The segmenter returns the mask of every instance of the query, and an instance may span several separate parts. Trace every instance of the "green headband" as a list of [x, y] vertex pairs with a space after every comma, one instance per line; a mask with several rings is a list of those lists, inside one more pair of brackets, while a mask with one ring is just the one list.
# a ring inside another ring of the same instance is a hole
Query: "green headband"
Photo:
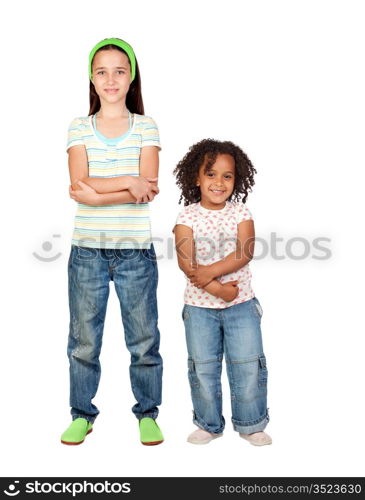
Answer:
[[128, 43], [121, 39], [117, 38], [108, 38], [99, 42], [91, 51], [89, 55], [89, 75], [90, 81], [92, 78], [92, 62], [95, 54], [97, 50], [104, 46], [111, 44], [121, 48], [127, 53], [130, 62], [131, 70], [131, 81], [133, 81], [135, 77], [136, 69], [136, 61], [134, 52], [132, 47]]

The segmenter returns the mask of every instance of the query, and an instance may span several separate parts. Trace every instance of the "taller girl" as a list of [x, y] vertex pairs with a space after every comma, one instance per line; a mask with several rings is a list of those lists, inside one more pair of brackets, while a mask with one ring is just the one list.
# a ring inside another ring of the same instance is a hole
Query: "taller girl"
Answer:
[[161, 401], [162, 375], [162, 359], [159, 353], [160, 336], [157, 324], [158, 318], [156, 295], [158, 275], [155, 251], [151, 239], [149, 204], [159, 192], [157, 185], [160, 146], [158, 129], [153, 119], [144, 115], [140, 75], [136, 58], [132, 46], [118, 38], [110, 38], [100, 41], [89, 54], [90, 108], [88, 116], [75, 118], [69, 126], [67, 149], [69, 155], [70, 195], [78, 204], [68, 266], [70, 322], [68, 349], [70, 368], [70, 400], [72, 423], [61, 436], [62, 443], [73, 445], [82, 443], [86, 435], [92, 431], [93, 422], [100, 412], [92, 402], [97, 390], [101, 373], [99, 358], [109, 291], [109, 282], [113, 281], [120, 304], [126, 344], [131, 355], [130, 376], [132, 389], [137, 402], [132, 409], [139, 421], [140, 439], [143, 444], [152, 445], [162, 443], [163, 436], [155, 421]]

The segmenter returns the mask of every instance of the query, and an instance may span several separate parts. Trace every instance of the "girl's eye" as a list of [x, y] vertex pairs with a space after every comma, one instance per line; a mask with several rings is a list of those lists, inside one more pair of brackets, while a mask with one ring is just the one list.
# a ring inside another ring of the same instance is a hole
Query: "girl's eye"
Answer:
[[232, 176], [228, 175], [227, 177], [226, 175], [226, 179], [232, 179]]
[[212, 172], [208, 172], [206, 175], [209, 177], [213, 177], [214, 175]]
[[[117, 73], [121, 74], [125, 74], [125, 71], [123, 70], [118, 70]], [[96, 73], [99, 75], [100, 75], [106, 72], [102, 70], [101, 70]]]

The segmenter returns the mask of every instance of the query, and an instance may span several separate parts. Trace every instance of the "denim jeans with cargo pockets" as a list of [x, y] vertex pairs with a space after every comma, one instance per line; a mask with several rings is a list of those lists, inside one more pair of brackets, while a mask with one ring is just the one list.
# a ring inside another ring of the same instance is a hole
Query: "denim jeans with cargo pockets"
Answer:
[[[131, 355], [130, 372], [131, 387], [137, 403], [131, 409], [138, 419], [145, 417], [157, 418], [158, 412], [157, 406], [161, 404], [162, 378], [162, 359], [159, 353], [160, 334], [157, 326], [158, 318], [156, 292], [158, 277], [156, 257], [153, 245], [148, 249], [111, 249], [89, 248], [72, 245], [68, 263], [68, 277], [70, 320], [67, 352], [70, 366], [70, 398], [71, 414], [73, 419], [81, 417], [92, 423], [100, 412], [92, 402], [98, 388], [101, 371], [99, 358], [102, 342], [103, 331], [109, 293], [109, 282], [113, 281], [120, 305], [126, 345]], [[121, 395], [117, 383], [114, 388], [117, 395]]]
[[233, 429], [245, 435], [264, 430], [269, 420], [267, 404], [267, 378], [268, 374], [262, 341], [261, 328], [262, 308], [256, 296], [248, 301], [222, 309], [205, 308], [185, 304], [182, 312], [185, 328], [188, 353], [188, 374], [194, 411], [193, 422], [199, 427], [211, 433], [222, 433], [225, 426], [225, 420], [222, 413], [222, 390], [221, 383], [222, 361], [224, 355], [230, 388]]

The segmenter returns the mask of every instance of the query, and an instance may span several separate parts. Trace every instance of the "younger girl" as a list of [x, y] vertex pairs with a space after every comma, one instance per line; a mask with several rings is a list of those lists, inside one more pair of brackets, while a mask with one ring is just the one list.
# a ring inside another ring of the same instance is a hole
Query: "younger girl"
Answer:
[[[152, 244], [148, 202], [152, 201], [157, 192], [159, 137], [157, 126], [152, 118], [144, 115], [139, 69], [132, 47], [121, 39], [111, 38], [100, 41], [92, 50], [89, 57], [90, 97], [89, 116], [75, 118], [70, 124], [67, 147], [71, 182], [70, 195], [78, 204], [68, 266], [70, 321], [68, 352], [70, 367], [70, 400], [72, 423], [61, 436], [62, 444], [79, 445], [91, 431], [99, 411], [92, 401], [96, 393], [100, 378], [100, 352], [109, 291], [109, 282], [113, 281], [120, 302], [126, 345], [131, 355], [130, 374], [132, 390], [137, 401], [132, 410], [139, 421], [140, 439], [144, 445], [154, 445], [163, 442], [163, 436], [155, 421], [161, 401], [162, 361], [159, 351], [160, 336], [157, 324], [156, 290], [158, 277], [155, 252]], [[123, 425], [119, 416], [116, 420], [118, 428]], [[122, 398], [117, 384], [116, 391]]]
[[248, 192], [252, 189], [255, 170], [245, 153], [233, 143], [207, 139], [195, 144], [173, 170], [182, 193], [179, 202], [183, 199], [185, 207], [179, 215], [174, 229], [179, 266], [188, 278], [184, 298], [185, 303], [182, 314], [185, 327], [188, 355], [188, 374], [194, 411], [193, 421], [199, 428], [187, 437], [189, 442], [195, 444], [205, 444], [222, 435], [225, 425], [222, 409], [221, 371], [224, 352], [230, 388], [233, 426], [240, 436], [255, 445], [271, 445], [271, 438], [263, 431], [269, 420], [267, 405], [267, 373], [266, 360], [263, 349], [260, 325], [262, 308], [252, 289], [250, 281], [251, 275], [248, 263], [252, 259], [254, 250], [254, 225], [251, 214], [245, 204]]

